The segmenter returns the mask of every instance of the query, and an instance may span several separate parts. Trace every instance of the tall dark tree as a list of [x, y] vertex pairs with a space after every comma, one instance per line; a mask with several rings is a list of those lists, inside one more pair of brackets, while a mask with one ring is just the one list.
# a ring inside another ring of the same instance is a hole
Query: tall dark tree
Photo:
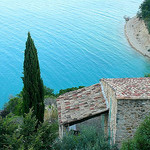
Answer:
[[31, 107], [32, 109], [33, 107], [33, 113], [36, 117], [38, 121], [38, 123], [41, 122], [43, 122], [44, 118], [44, 89], [43, 82], [40, 75], [40, 70], [39, 63], [38, 59], [37, 50], [31, 37], [30, 33], [28, 33], [28, 37], [26, 42], [26, 46], [24, 58], [24, 70], [23, 75], [24, 73], [23, 81], [24, 85], [23, 92], [23, 111], [24, 113], [28, 113]]

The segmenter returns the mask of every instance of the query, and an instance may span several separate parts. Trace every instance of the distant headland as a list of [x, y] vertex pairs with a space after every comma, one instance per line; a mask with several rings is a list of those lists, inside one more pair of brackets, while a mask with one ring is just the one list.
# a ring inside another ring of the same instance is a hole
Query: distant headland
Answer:
[[146, 26], [143, 20], [138, 18], [136, 15], [135, 17], [131, 18], [127, 21], [126, 22], [124, 30], [125, 28], [125, 34], [128, 41], [131, 46], [145, 56], [146, 56], [150, 57], [150, 35]]
[[144, 0], [142, 4], [140, 6], [136, 16], [130, 19], [130, 18], [125, 16], [124, 19], [126, 20], [125, 29], [125, 34], [127, 38], [127, 39], [131, 46], [145, 56], [146, 56], [150, 57], [150, 10], [150, 1], [148, 0]]

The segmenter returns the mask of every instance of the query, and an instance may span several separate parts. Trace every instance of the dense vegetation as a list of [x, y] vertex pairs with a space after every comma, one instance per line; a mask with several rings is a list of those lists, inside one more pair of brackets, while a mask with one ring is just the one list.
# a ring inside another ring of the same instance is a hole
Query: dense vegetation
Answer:
[[0, 149], [3, 150], [47, 150], [51, 150], [53, 141], [58, 137], [58, 126], [57, 122], [53, 123], [46, 122], [42, 123], [37, 127], [37, 121], [35, 115], [34, 116], [31, 110], [28, 114], [25, 114], [24, 118], [20, 117], [17, 117], [11, 114], [10, 114], [5, 118], [2, 119], [0, 116]]
[[121, 150], [149, 150], [150, 148], [150, 117], [149, 115], [139, 127], [136, 132], [133, 138], [134, 139], [131, 139], [123, 143]]
[[81, 86], [77, 87], [74, 87], [65, 89], [61, 89], [57, 95], [56, 93], [56, 97], [57, 97], [68, 92], [80, 89], [84, 87], [85, 86]]
[[139, 9], [140, 9], [138, 13], [137, 14], [137, 15], [139, 18], [144, 20], [145, 24], [146, 25], [149, 32], [150, 34], [150, 0], [144, 0], [144, 1], [141, 5]]
[[57, 122], [50, 123], [45, 121], [46, 122], [42, 123], [36, 128], [37, 121], [35, 116], [33, 114], [31, 110], [28, 114], [26, 114], [24, 118], [17, 117], [10, 114], [5, 118], [0, 118], [0, 149], [3, 150], [56, 150], [117, 150], [117, 149], [116, 145], [110, 145], [109, 140], [111, 139], [108, 139], [103, 133], [105, 132], [95, 130], [93, 127], [84, 127], [81, 132], [77, 135], [75, 135], [70, 131], [61, 141], [58, 137], [58, 126]]
[[146, 73], [144, 77], [150, 77], [150, 76], [149, 72], [147, 75]]
[[104, 132], [100, 130], [98, 131], [94, 128], [89, 126], [85, 127], [87, 128], [83, 127], [80, 134], [79, 135], [75, 135], [72, 133], [71, 132], [66, 135], [62, 140], [58, 140], [53, 146], [54, 149], [59, 150], [117, 150], [117, 146], [109, 143], [109, 138], [107, 137], [105, 137]]
[[41, 80], [40, 70], [38, 58], [37, 51], [33, 41], [30, 35], [30, 33], [28, 33], [28, 37], [26, 42], [26, 46], [24, 58], [24, 70], [23, 75], [24, 73], [23, 82], [24, 86], [23, 91], [23, 113], [28, 113], [31, 108], [33, 108], [33, 113], [38, 121], [38, 124], [44, 121], [44, 88], [42, 78]]

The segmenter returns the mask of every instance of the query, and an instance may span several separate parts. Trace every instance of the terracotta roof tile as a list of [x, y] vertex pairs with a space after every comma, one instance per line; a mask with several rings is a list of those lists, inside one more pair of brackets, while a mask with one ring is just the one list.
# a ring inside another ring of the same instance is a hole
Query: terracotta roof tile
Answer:
[[96, 84], [94, 85], [80, 89], [75, 91], [69, 92], [63, 95], [59, 96], [59, 97], [57, 100], [58, 113], [59, 121], [62, 124], [66, 124], [75, 121], [83, 119], [89, 116], [94, 115], [107, 111], [108, 109], [106, 105], [106, 102], [104, 98], [102, 93], [100, 84]]
[[144, 77], [142, 78], [123, 78], [105, 79], [101, 79], [101, 81], [103, 81], [107, 83], [109, 85], [115, 90], [117, 100], [118, 99], [150, 99], [150, 77]]

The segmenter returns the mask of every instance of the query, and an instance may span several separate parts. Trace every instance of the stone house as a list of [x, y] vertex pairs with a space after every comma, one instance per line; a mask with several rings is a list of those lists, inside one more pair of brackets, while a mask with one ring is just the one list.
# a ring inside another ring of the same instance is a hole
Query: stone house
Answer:
[[104, 128], [105, 134], [109, 135], [114, 140], [111, 142], [118, 144], [118, 147], [120, 147], [122, 141], [127, 139], [133, 137], [136, 130], [139, 125], [150, 112], [150, 78], [118, 78], [114, 79], [100, 79], [100, 83], [87, 87], [61, 95], [57, 100], [58, 115], [59, 121], [59, 132], [60, 138], [71, 128], [80, 130], [80, 124], [89, 124], [96, 127], [102, 127], [101, 125], [102, 119], [104, 123]]

